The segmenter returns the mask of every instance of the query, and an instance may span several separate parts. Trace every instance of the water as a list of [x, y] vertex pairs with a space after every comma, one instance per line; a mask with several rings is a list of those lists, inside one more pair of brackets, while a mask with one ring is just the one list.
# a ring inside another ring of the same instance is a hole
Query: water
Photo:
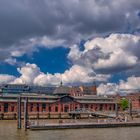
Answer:
[[52, 130], [36, 131], [32, 131], [28, 130], [26, 133], [23, 129], [21, 130], [17, 130], [16, 127], [16, 122], [14, 121], [0, 121], [0, 140], [139, 140], [140, 138], [140, 127], [136, 127], [118, 128], [105, 128], [81, 129], [76, 129], [58, 130]]

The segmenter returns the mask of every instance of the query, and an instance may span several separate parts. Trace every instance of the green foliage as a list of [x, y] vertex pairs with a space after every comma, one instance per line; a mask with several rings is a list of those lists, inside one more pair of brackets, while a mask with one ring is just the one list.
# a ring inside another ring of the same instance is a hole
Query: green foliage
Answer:
[[123, 110], [127, 109], [129, 105], [129, 101], [128, 100], [124, 98], [124, 99], [121, 100], [121, 106]]

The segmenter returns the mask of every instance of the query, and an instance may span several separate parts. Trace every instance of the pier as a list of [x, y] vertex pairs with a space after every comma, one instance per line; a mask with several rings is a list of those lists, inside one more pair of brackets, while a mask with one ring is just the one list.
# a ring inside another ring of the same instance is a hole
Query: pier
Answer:
[[29, 128], [31, 130], [47, 130], [60, 129], [58, 130], [65, 129], [75, 129], [90, 128], [107, 128], [122, 127], [136, 127], [140, 126], [140, 123], [138, 122], [122, 122], [116, 123], [118, 122], [104, 123], [86, 123], [82, 122], [84, 123], [72, 123], [56, 124], [52, 124], [36, 125], [30, 125]]

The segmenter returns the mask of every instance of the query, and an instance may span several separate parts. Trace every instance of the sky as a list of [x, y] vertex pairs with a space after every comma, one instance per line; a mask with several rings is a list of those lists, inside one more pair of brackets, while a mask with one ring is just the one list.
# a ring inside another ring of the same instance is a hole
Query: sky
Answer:
[[140, 1], [136, 0], [58, 0], [12, 0], [0, 0], [0, 84], [25, 84], [42, 86], [59, 85], [62, 80], [64, 85], [87, 85], [96, 83], [98, 86], [98, 94], [113, 94], [121, 90], [135, 90], [140, 89], [139, 82], [140, 84], [140, 14]]

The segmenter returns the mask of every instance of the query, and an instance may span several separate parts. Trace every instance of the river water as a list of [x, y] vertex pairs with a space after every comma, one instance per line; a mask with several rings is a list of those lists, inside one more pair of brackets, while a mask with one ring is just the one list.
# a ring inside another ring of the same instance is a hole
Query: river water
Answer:
[[118, 128], [101, 128], [83, 129], [75, 129], [57, 130], [51, 130], [35, 131], [27, 130], [26, 133], [23, 129], [21, 130], [17, 130], [16, 123], [15, 121], [2, 121], [4, 120], [0, 121], [0, 140], [140, 140], [140, 127], [136, 127]]

